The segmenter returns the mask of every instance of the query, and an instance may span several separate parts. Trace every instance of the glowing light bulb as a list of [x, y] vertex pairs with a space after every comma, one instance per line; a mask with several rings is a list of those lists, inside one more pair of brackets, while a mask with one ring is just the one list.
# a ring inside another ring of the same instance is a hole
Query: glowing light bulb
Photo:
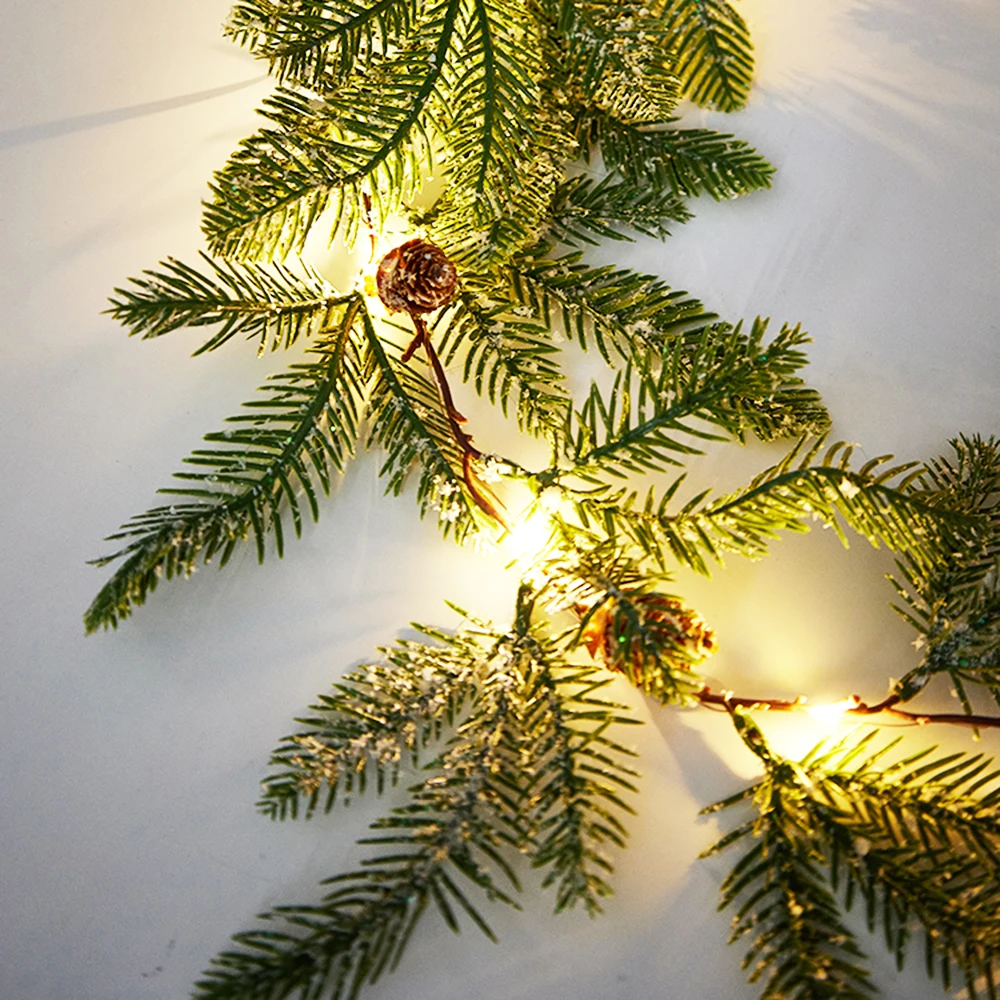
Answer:
[[859, 700], [856, 696], [852, 696], [839, 702], [830, 704], [808, 706], [804, 709], [810, 716], [820, 722], [825, 726], [832, 729], [842, 720], [845, 714], [858, 706]]
[[549, 514], [534, 503], [518, 516], [501, 542], [500, 549], [512, 562], [530, 563], [538, 558], [544, 550], [549, 540], [552, 526]]

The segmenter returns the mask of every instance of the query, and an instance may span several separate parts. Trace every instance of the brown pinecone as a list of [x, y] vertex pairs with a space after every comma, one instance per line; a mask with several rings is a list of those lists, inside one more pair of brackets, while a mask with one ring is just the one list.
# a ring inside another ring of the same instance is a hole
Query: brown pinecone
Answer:
[[412, 314], [430, 312], [447, 304], [454, 298], [457, 282], [457, 269], [440, 248], [421, 239], [413, 239], [390, 251], [379, 264], [376, 280], [379, 297], [390, 312], [406, 311]]
[[[697, 614], [669, 596], [653, 593], [631, 596], [631, 602], [641, 614], [645, 627], [661, 641], [663, 659], [672, 667], [684, 670], [697, 665], [717, 650], [717, 643], [713, 632]], [[627, 673], [642, 672], [644, 651], [636, 647], [630, 650], [624, 649], [625, 637], [616, 634], [614, 608], [604, 604], [593, 614], [584, 630], [583, 641], [591, 655], [602, 660], [607, 667]]]

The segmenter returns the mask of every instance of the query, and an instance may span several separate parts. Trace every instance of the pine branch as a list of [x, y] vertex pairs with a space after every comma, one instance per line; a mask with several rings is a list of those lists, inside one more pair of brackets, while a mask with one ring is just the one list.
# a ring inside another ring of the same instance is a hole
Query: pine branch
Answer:
[[[592, 916], [602, 912], [601, 900], [613, 894], [607, 879], [615, 868], [603, 849], [607, 843], [624, 850], [628, 834], [617, 814], [635, 812], [622, 797], [622, 791], [638, 791], [627, 778], [638, 773], [623, 764], [621, 758], [634, 753], [605, 735], [606, 726], [639, 721], [609, 713], [622, 707], [592, 696], [608, 680], [595, 678], [596, 671], [582, 670], [555, 677], [549, 672], [542, 681], [545, 695], [534, 720], [536, 734], [532, 752], [537, 783], [531, 794], [532, 818], [536, 831], [531, 863], [536, 867], [547, 870], [541, 887], [556, 886], [556, 913], [582, 904]], [[594, 727], [594, 717], [607, 720]], [[566, 693], [579, 685], [584, 686], [571, 694]]]
[[769, 187], [775, 169], [748, 144], [729, 135], [701, 129], [677, 129], [657, 123], [630, 123], [601, 110], [582, 116], [579, 128], [591, 143], [599, 142], [605, 164], [636, 185], [651, 184], [684, 198], [707, 194], [716, 200], [726, 200]]
[[525, 166], [536, 157], [538, 147], [547, 140], [543, 129], [549, 116], [541, 103], [541, 92], [537, 84], [539, 39], [537, 24], [518, 0], [501, 5], [491, 0], [468, 0], [463, 27], [463, 50], [461, 63], [450, 68], [449, 88], [453, 96], [445, 129], [450, 137], [450, 150], [446, 166], [451, 184], [483, 201], [484, 219], [506, 212], [521, 192]]
[[131, 279], [131, 287], [117, 289], [108, 312], [129, 329], [130, 335], [140, 335], [142, 339], [154, 338], [184, 327], [219, 326], [219, 330], [193, 354], [197, 355], [217, 348], [238, 334], [258, 341], [258, 353], [289, 347], [301, 337], [313, 338], [334, 324], [351, 296], [337, 295], [319, 274], [307, 268], [301, 276], [277, 264], [269, 266], [214, 259], [203, 253], [207, 273], [169, 257], [157, 270], [144, 270], [144, 277]]
[[925, 565], [941, 557], [941, 539], [968, 526], [969, 517], [930, 500], [914, 484], [921, 469], [914, 463], [885, 467], [890, 455], [871, 461], [857, 471], [849, 468], [853, 447], [837, 442], [816, 462], [825, 439], [819, 438], [808, 449], [802, 440], [781, 462], [759, 474], [746, 487], [727, 496], [709, 500], [706, 490], [689, 501], [679, 512], [671, 513], [668, 507], [684, 477], [677, 479], [658, 501], [650, 490], [641, 509], [636, 506], [637, 494], [620, 492], [607, 498], [581, 498], [576, 504], [585, 523], [599, 522], [613, 539], [620, 534], [660, 561], [668, 550], [674, 560], [703, 574], [709, 573], [709, 560], [721, 564], [726, 552], [754, 559], [762, 557], [781, 531], [806, 532], [814, 520], [830, 526], [847, 546], [840, 519], [876, 547], [883, 544]]
[[675, 71], [680, 80], [685, 95], [697, 104], [710, 106], [721, 111], [732, 112], [744, 107], [748, 99], [754, 68], [751, 39], [745, 23], [737, 11], [724, 0], [663, 0], [661, 11], [665, 29], [673, 39], [672, 51], [676, 58]]
[[435, 208], [428, 235], [454, 260], [469, 270], [488, 271], [507, 261], [512, 254], [539, 239], [546, 212], [567, 158], [575, 150], [568, 117], [547, 100], [540, 85], [542, 41], [538, 21], [521, 2], [500, 4], [493, 0], [466, 0], [462, 30], [462, 59], [447, 70], [447, 85], [451, 98], [443, 107], [439, 127], [449, 139], [443, 159], [448, 191]]
[[453, 635], [418, 626], [436, 645], [399, 639], [394, 647], [380, 650], [386, 662], [365, 665], [349, 673], [312, 707], [312, 716], [297, 720], [306, 728], [285, 738], [272, 755], [270, 765], [279, 769], [265, 778], [258, 808], [271, 819], [297, 818], [300, 812], [308, 820], [318, 808], [329, 813], [338, 798], [346, 802], [354, 792], [364, 794], [371, 779], [380, 795], [388, 782], [395, 787], [403, 766], [417, 767], [421, 750], [440, 739], [445, 726], [451, 727], [474, 694], [478, 677], [473, 667], [481, 651], [465, 633]]
[[656, 277], [610, 266], [591, 267], [583, 263], [579, 251], [554, 259], [547, 257], [548, 245], [540, 245], [531, 252], [520, 256], [506, 273], [507, 296], [527, 307], [550, 328], [558, 321], [567, 335], [578, 341], [585, 351], [590, 346], [591, 338], [608, 364], [615, 364], [613, 357], [649, 362], [669, 348], [672, 339], [703, 326], [717, 317], [685, 292], [672, 289]]
[[798, 328], [785, 328], [765, 345], [766, 323], [757, 321], [747, 337], [726, 327], [707, 327], [664, 360], [660, 369], [620, 372], [606, 397], [595, 385], [582, 409], [573, 418], [568, 436], [570, 468], [546, 470], [538, 479], [547, 484], [573, 476], [594, 484], [605, 483], [607, 476], [622, 477], [627, 473], [657, 471], [681, 464], [682, 456], [702, 453], [695, 441], [742, 437], [756, 404], [798, 380], [795, 374], [805, 360], [799, 346], [808, 339]]
[[259, 562], [265, 557], [265, 533], [273, 531], [277, 555], [283, 554], [284, 517], [290, 514], [296, 535], [300, 534], [303, 521], [301, 494], [314, 521], [319, 517], [318, 490], [329, 493], [331, 468], [341, 472], [354, 449], [362, 380], [359, 346], [352, 334], [364, 306], [355, 296], [343, 309], [335, 328], [310, 351], [312, 360], [292, 365], [288, 372], [273, 376], [260, 390], [266, 397], [243, 405], [251, 411], [228, 419], [235, 427], [205, 436], [214, 447], [196, 450], [187, 461], [201, 470], [175, 474], [189, 484], [161, 490], [184, 499], [177, 503], [155, 507], [126, 524], [108, 540], [128, 540], [120, 550], [93, 562], [102, 567], [120, 558], [124, 560], [83, 616], [87, 632], [116, 626], [155, 589], [161, 577], [190, 576], [198, 564], [219, 556], [220, 567], [225, 565], [238, 543], [253, 535]]
[[556, 80], [570, 81], [583, 105], [600, 107], [630, 121], [668, 121], [681, 96], [670, 50], [671, 36], [662, 17], [643, 3], [617, 0], [586, 0], [562, 5], [559, 14], [559, 33], [549, 52], [549, 73]]
[[472, 291], [476, 283], [470, 281], [450, 309], [442, 313], [436, 325], [446, 327], [440, 350], [444, 363], [450, 365], [464, 351], [463, 381], [473, 383], [477, 392], [499, 406], [505, 416], [514, 405], [520, 429], [536, 435], [554, 436], [561, 428], [569, 402], [565, 377], [558, 363], [559, 349], [551, 343], [544, 326], [524, 315], [525, 307], [513, 303], [492, 301], [481, 292]]
[[794, 766], [773, 755], [753, 721], [738, 711], [732, 716], [739, 732], [767, 769], [763, 780], [751, 788], [701, 811], [711, 813], [752, 799], [756, 812], [754, 820], [737, 827], [700, 855], [707, 858], [741, 842], [748, 845], [721, 887], [720, 909], [738, 905], [729, 942], [751, 934], [751, 943], [742, 963], [751, 984], [763, 980], [762, 1000], [826, 1000], [837, 997], [865, 1000], [875, 992], [854, 934], [842, 921], [837, 904], [822, 870], [825, 860], [810, 821], [808, 791]]
[[[319, 905], [279, 907], [261, 918], [281, 922], [281, 931], [253, 931], [234, 938], [241, 950], [220, 953], [197, 986], [196, 996], [206, 1000], [271, 1000], [282, 997], [356, 996], [362, 987], [396, 966], [417, 922], [432, 902], [453, 931], [459, 931], [458, 913], [463, 911], [491, 940], [494, 935], [463, 887], [462, 880], [472, 883], [488, 900], [517, 905], [500, 883], [519, 888], [516, 877], [501, 853], [505, 847], [522, 842], [525, 834], [514, 811], [519, 774], [516, 753], [517, 735], [507, 731], [521, 695], [518, 679], [503, 669], [487, 671], [472, 713], [433, 768], [437, 772], [414, 788], [411, 802], [373, 825], [375, 835], [360, 842], [391, 848], [391, 853], [369, 858], [362, 869], [326, 880], [333, 888]], [[480, 648], [478, 661], [485, 666]]]
[[834, 889], [843, 891], [848, 909], [859, 892], [865, 902], [869, 927], [883, 926], [886, 944], [902, 969], [914, 923], [924, 928], [928, 976], [939, 974], [950, 991], [952, 967], [961, 972], [970, 996], [976, 998], [983, 980], [989, 997], [996, 997], [996, 977], [1000, 967], [1000, 886], [996, 876], [1000, 865], [1000, 774], [989, 759], [957, 753], [935, 758], [928, 749], [885, 767], [884, 758], [900, 741], [871, 751], [873, 735], [832, 745], [820, 744], [797, 764], [781, 759], [770, 750], [756, 725], [738, 710], [733, 720], [748, 746], [764, 762], [766, 778], [743, 794], [704, 810], [711, 812], [752, 798], [758, 812], [756, 820], [733, 830], [707, 854], [752, 835], [761, 839], [724, 884], [723, 906], [744, 892], [753, 892], [744, 908], [761, 916], [760, 903], [768, 889], [752, 890], [768, 850], [767, 835], [778, 822], [787, 838], [818, 867], [829, 869]]
[[954, 460], [943, 457], [929, 463], [919, 485], [930, 501], [962, 511], [970, 521], [969, 528], [949, 539], [938, 560], [928, 564], [902, 560], [897, 563], [903, 581], [893, 580], [906, 607], [895, 607], [918, 631], [917, 647], [926, 649], [922, 662], [901, 681], [896, 689], [905, 700], [919, 692], [936, 674], [947, 674], [967, 713], [973, 711], [966, 684], [983, 685], [1000, 705], [1000, 442], [978, 437], [953, 439]]
[[582, 244], [597, 245], [601, 239], [630, 240], [634, 239], [622, 226], [656, 239], [665, 239], [669, 234], [668, 221], [684, 223], [692, 217], [683, 202], [671, 191], [649, 186], [638, 186], [613, 174], [609, 174], [599, 181], [582, 174], [559, 185], [549, 211], [548, 234], [552, 239], [571, 246]]
[[248, 47], [255, 55], [269, 61], [269, 73], [281, 82], [293, 82], [321, 90], [331, 75], [344, 79], [356, 68], [356, 64], [385, 51], [394, 40], [408, 35], [420, 12], [421, 5], [411, 0], [372, 0], [368, 3], [341, 1], [283, 3], [272, 0], [240, 0], [231, 12], [224, 32], [238, 44]]
[[475, 192], [451, 187], [426, 217], [429, 237], [436, 244], [443, 248], [451, 259], [465, 270], [483, 277], [492, 274], [509, 263], [512, 257], [538, 242], [545, 227], [546, 216], [562, 172], [555, 168], [552, 153], [542, 151], [532, 161], [522, 164], [523, 169], [518, 179], [519, 193], [504, 207], [492, 207]]
[[839, 917], [836, 902], [824, 881], [817, 863], [796, 835], [794, 805], [771, 788], [766, 813], [753, 829], [756, 841], [743, 855], [723, 884], [721, 909], [738, 904], [729, 942], [751, 934], [751, 942], [742, 962], [750, 983], [763, 982], [762, 1000], [824, 1000], [843, 997], [860, 1000], [875, 993], [855, 937]]
[[495, 647], [500, 658], [514, 666], [525, 687], [518, 724], [523, 793], [520, 807], [531, 835], [526, 848], [535, 867], [546, 871], [542, 887], [556, 886], [556, 913], [582, 904], [592, 916], [601, 912], [601, 900], [613, 893], [607, 879], [614, 867], [602, 849], [605, 843], [624, 848], [627, 834], [618, 814], [634, 812], [621, 795], [637, 790], [629, 779], [637, 775], [623, 760], [635, 754], [606, 736], [609, 726], [638, 723], [637, 719], [623, 714], [624, 706], [597, 696], [610, 680], [593, 669], [569, 664], [558, 642], [530, 623], [535, 597], [523, 584], [518, 597], [518, 611], [512, 631]]
[[890, 747], [876, 752], [857, 763], [862, 747], [857, 744], [810, 765], [810, 771], [824, 771], [826, 780], [815, 787], [827, 802], [818, 810], [831, 855], [835, 880], [843, 878], [849, 903], [858, 892], [864, 900], [870, 930], [882, 924], [886, 942], [901, 968], [914, 921], [924, 928], [927, 975], [940, 974], [946, 989], [951, 989], [951, 967], [962, 973], [970, 998], [978, 996], [979, 980], [985, 979], [988, 996], [995, 999], [1000, 963], [1000, 824], [998, 773], [982, 755], [953, 754], [932, 759], [926, 750], [880, 771], [874, 765]]
[[392, 55], [373, 60], [364, 73], [333, 89], [313, 97], [309, 93], [283, 89], [265, 103], [263, 114], [279, 127], [263, 129], [243, 142], [212, 183], [212, 200], [206, 204], [203, 229], [214, 252], [244, 258], [268, 258], [300, 249], [311, 227], [326, 209], [334, 209], [330, 239], [343, 223], [350, 237], [360, 218], [361, 195], [367, 188], [380, 215], [387, 213], [418, 188], [430, 149], [427, 136], [433, 99], [447, 60], [460, 58], [453, 52], [462, 0], [444, 0], [428, 7], [416, 28]]
[[[630, 367], [618, 374], [607, 397], [595, 383], [581, 410], [574, 414], [567, 436], [570, 468], [558, 471], [558, 478], [576, 477], [593, 484], [600, 484], [602, 475], [623, 478], [633, 473], [646, 473], [680, 465], [684, 457], [703, 452], [693, 443], [683, 439], [718, 441], [726, 438], [705, 429], [700, 424], [706, 419], [707, 405], [715, 401], [709, 395], [702, 400], [696, 390], [689, 394], [681, 390], [674, 406], [668, 389], [663, 387], [672, 372], [665, 366], [659, 378], [634, 378]], [[720, 413], [713, 423], [721, 423], [725, 417]], [[638, 397], [634, 407], [632, 400], [633, 389]], [[552, 477], [547, 472], [542, 474], [546, 481]]]

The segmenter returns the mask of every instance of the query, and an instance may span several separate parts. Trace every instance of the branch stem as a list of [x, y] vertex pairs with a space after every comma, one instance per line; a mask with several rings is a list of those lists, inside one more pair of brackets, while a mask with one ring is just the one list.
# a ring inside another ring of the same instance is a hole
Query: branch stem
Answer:
[[[843, 709], [845, 715], [864, 716], [889, 715], [916, 725], [941, 724], [964, 726], [972, 728], [1000, 728], [1000, 717], [975, 714], [955, 713], [923, 713], [911, 712], [897, 707], [901, 699], [894, 694], [873, 705], [868, 704], [855, 695], [848, 700], [852, 703]], [[801, 696], [794, 699], [756, 698], [735, 695], [731, 692], [713, 692], [707, 685], [695, 695], [699, 703], [706, 706], [718, 706], [730, 711], [735, 708], [754, 710], [791, 712], [808, 712], [810, 708], [805, 697]]]
[[466, 432], [461, 425], [466, 423], [466, 418], [457, 410], [444, 368], [432, 343], [426, 323], [420, 313], [411, 310], [410, 315], [417, 333], [400, 357], [403, 363], [408, 362], [418, 348], [422, 345], [439, 391], [448, 424], [462, 457], [462, 479], [471, 497], [479, 508], [502, 527], [507, 528], [506, 523], [477, 480], [472, 464], [474, 460], [482, 457], [482, 452], [473, 444], [471, 435]]

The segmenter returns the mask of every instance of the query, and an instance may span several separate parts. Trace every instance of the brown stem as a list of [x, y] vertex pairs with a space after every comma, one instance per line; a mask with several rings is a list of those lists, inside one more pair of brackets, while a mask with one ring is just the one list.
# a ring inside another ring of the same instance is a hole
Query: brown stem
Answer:
[[419, 313], [411, 311], [410, 315], [417, 333], [400, 358], [404, 364], [412, 357], [418, 347], [422, 344], [438, 388], [452, 435], [462, 454], [462, 477], [468, 491], [476, 505], [501, 526], [507, 528], [506, 523], [477, 480], [472, 465], [473, 460], [482, 457], [482, 452], [472, 444], [472, 437], [460, 426], [467, 420], [456, 408], [443, 366], [432, 344], [425, 321]]
[[[847, 715], [868, 716], [888, 714], [916, 725], [945, 724], [964, 726], [972, 728], [1000, 728], [1000, 717], [958, 713], [915, 713], [896, 707], [900, 700], [899, 695], [892, 695], [873, 705], [868, 705], [856, 695], [851, 695], [852, 705], [844, 710]], [[749, 709], [801, 712], [808, 711], [806, 699], [801, 696], [793, 700], [769, 698], [753, 698], [737, 696], [729, 692], [717, 693], [706, 687], [696, 694], [699, 704], [722, 707], [728, 710], [739, 707]]]
[[368, 230], [371, 247], [369, 263], [373, 262], [375, 257], [377, 246], [377, 237], [372, 216], [372, 199], [369, 193], [362, 191], [363, 216]]
[[411, 358], [423, 341], [425, 327], [422, 321], [418, 327], [417, 332], [401, 355], [401, 363], [406, 364]]
[[[443, 366], [431, 342], [425, 321], [417, 312], [411, 314], [419, 338], [422, 342], [437, 383], [448, 418], [456, 432], [456, 438], [460, 434], [464, 440], [461, 445], [471, 447], [471, 438], [455, 425], [466, 422], [466, 418], [456, 409]], [[480, 457], [481, 453], [473, 448], [474, 457]]]

